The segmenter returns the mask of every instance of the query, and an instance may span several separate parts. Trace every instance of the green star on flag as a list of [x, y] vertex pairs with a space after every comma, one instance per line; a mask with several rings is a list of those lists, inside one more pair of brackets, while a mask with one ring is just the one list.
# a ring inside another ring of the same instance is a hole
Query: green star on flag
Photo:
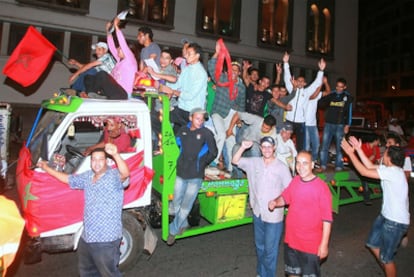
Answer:
[[30, 193], [31, 185], [32, 187], [32, 185], [30, 181], [25, 187], [25, 191], [23, 199], [24, 199], [24, 209], [28, 208], [27, 207], [27, 205], [29, 200], [35, 200], [39, 199], [38, 197]]

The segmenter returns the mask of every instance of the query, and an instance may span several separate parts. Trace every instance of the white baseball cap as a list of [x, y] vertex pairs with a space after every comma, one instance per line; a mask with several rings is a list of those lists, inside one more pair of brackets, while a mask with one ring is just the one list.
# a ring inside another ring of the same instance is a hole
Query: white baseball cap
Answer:
[[108, 50], [108, 46], [107, 43], [103, 42], [99, 42], [97, 43], [92, 45], [91, 48], [93, 50], [95, 50], [97, 48], [103, 48], [107, 50]]

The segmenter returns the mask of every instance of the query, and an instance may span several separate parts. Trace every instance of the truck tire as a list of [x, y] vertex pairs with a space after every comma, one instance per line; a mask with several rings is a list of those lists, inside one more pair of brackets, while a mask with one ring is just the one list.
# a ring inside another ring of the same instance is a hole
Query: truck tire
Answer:
[[120, 263], [119, 267], [122, 272], [125, 272], [133, 268], [136, 264], [143, 252], [144, 246], [144, 233], [143, 229], [141, 225], [134, 215], [129, 212], [125, 211], [122, 213], [123, 235], [120, 247], [121, 256], [120, 257]]

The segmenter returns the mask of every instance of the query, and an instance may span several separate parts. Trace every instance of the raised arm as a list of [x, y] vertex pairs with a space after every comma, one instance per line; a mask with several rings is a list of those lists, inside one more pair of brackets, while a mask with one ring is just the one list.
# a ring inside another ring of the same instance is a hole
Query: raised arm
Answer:
[[121, 180], [124, 181], [129, 177], [130, 173], [129, 168], [127, 164], [122, 158], [118, 152], [116, 145], [110, 143], [106, 143], [108, 144], [105, 144], [105, 152], [112, 156], [113, 160], [116, 162], [120, 175]]
[[344, 138], [341, 143], [341, 146], [345, 153], [348, 155], [352, 162], [356, 170], [363, 176], [376, 179], [379, 179], [379, 175], [376, 169], [370, 169], [364, 166], [355, 154], [354, 149]]
[[274, 83], [275, 84], [279, 85], [281, 81], [282, 68], [282, 64], [280, 63], [276, 63], [275, 65], [276, 77]]
[[232, 159], [232, 164], [238, 165], [239, 162], [242, 156], [242, 155], [246, 149], [248, 149], [253, 146], [253, 141], [242, 141], [240, 148], [237, 150]]

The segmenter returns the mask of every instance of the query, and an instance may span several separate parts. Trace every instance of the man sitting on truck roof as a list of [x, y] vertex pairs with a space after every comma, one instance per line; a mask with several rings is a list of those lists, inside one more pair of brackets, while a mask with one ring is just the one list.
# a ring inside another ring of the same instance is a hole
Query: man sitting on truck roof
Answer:
[[104, 129], [103, 140], [102, 140], [96, 144], [89, 147], [85, 150], [84, 154], [89, 155], [94, 149], [98, 148], [102, 148], [107, 143], [112, 143], [116, 145], [120, 153], [127, 152], [131, 145], [131, 138], [126, 132], [124, 126], [122, 122], [122, 118], [118, 116], [111, 116], [106, 119], [106, 128]]

